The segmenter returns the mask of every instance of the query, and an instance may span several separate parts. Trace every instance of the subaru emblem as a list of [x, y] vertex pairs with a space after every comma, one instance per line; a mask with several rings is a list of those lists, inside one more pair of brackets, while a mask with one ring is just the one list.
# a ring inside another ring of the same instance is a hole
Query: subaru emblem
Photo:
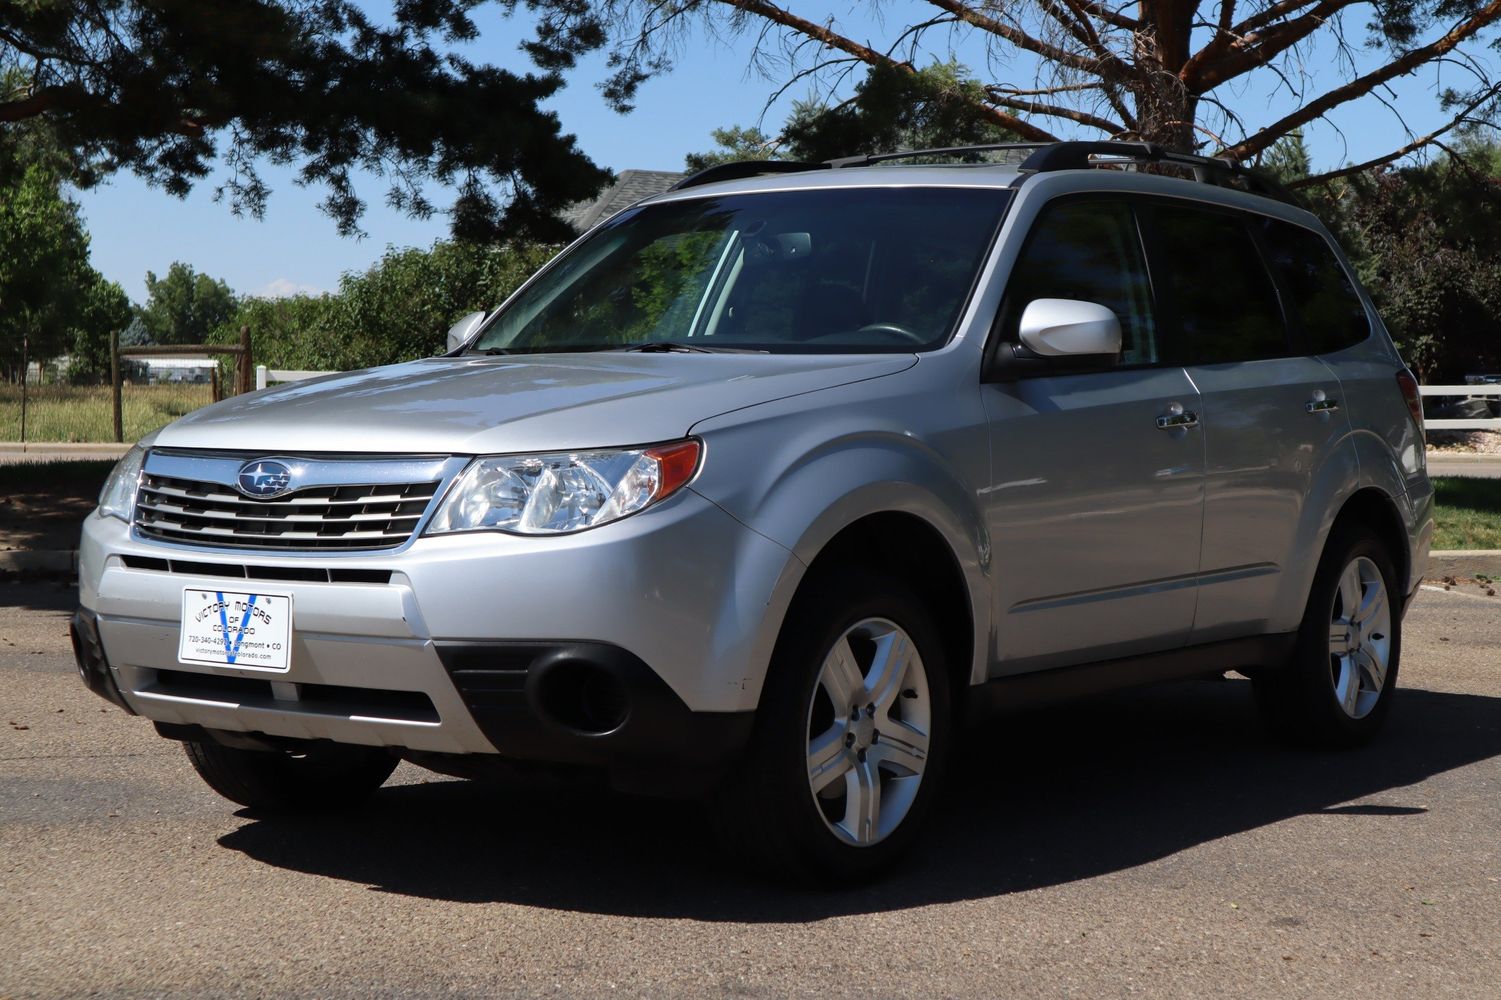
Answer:
[[278, 461], [257, 460], [243, 465], [238, 472], [238, 488], [241, 493], [247, 496], [260, 499], [270, 499], [290, 492], [291, 469]]

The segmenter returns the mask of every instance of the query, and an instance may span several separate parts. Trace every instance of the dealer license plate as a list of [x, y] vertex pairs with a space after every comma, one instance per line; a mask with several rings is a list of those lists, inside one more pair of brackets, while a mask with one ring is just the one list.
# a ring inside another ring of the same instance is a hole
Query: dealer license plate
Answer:
[[246, 593], [185, 589], [183, 593], [179, 654], [182, 662], [283, 672], [289, 670], [292, 627], [292, 600], [289, 594]]

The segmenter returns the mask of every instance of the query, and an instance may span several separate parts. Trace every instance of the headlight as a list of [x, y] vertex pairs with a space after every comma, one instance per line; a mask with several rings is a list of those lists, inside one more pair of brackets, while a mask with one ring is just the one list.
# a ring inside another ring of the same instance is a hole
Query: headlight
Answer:
[[475, 459], [452, 487], [426, 532], [432, 534], [490, 529], [528, 535], [567, 533], [601, 525], [640, 511], [674, 493], [694, 476], [700, 457], [700, 444], [694, 439], [659, 446], [602, 451], [504, 456]]
[[98, 511], [101, 515], [117, 517], [129, 523], [132, 516], [146, 449], [136, 444], [117, 463], [107, 478], [99, 496]]

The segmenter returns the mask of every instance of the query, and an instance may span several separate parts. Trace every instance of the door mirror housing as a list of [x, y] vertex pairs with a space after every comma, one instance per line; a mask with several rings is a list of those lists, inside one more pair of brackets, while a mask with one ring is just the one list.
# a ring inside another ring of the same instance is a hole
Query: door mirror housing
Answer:
[[483, 311], [476, 311], [466, 315], [450, 328], [447, 335], [447, 348], [450, 353], [455, 352], [465, 344], [484, 321], [488, 314]]
[[1024, 309], [1019, 324], [1018, 333], [1021, 345], [1039, 356], [1047, 358], [1086, 358], [1119, 357], [1122, 341], [1120, 321], [1111, 309], [1093, 302], [1068, 299], [1044, 298], [1031, 301]]

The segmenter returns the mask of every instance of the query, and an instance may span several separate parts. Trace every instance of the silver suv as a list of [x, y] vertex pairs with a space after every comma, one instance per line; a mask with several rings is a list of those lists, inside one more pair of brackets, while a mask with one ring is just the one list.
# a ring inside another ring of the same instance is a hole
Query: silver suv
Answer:
[[214, 790], [253, 809], [331, 808], [369, 795], [402, 759], [453, 776], [567, 768], [604, 772], [618, 789], [705, 796], [744, 849], [794, 877], [839, 881], [866, 876], [905, 848], [929, 810], [963, 716], [997, 704], [1237, 668], [1274, 726], [1301, 739], [1336, 745], [1370, 738], [1392, 706], [1405, 608], [1424, 571], [1433, 518], [1417, 387], [1348, 264], [1320, 222], [1233, 166], [1137, 144], [1065, 143], [1021, 149], [1021, 164], [916, 165], [897, 155], [823, 164], [736, 164], [712, 169], [611, 219], [567, 249], [443, 356], [273, 388], [199, 410], [144, 440], [116, 467], [84, 528], [74, 643], [85, 683], [177, 741]]

